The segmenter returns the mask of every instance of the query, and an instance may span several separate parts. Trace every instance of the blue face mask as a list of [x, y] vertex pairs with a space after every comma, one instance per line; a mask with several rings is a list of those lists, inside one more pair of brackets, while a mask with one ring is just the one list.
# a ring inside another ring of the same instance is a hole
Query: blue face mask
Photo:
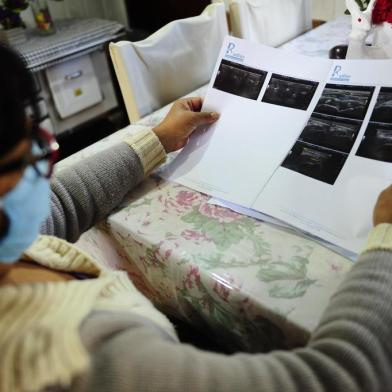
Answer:
[[[13, 190], [1, 199], [2, 209], [9, 221], [9, 225], [7, 233], [0, 241], [0, 263], [10, 264], [18, 261], [23, 252], [31, 246], [38, 236], [41, 224], [47, 217], [49, 213], [49, 209], [50, 189], [49, 180], [39, 175], [32, 166], [28, 166], [25, 170], [22, 178]], [[41, 162], [37, 165], [45, 165], [45, 162]]]

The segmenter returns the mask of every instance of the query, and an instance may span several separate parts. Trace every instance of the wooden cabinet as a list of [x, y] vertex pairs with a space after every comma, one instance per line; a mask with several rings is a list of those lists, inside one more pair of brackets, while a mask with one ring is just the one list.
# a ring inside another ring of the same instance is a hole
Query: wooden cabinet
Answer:
[[129, 18], [129, 23], [131, 28], [143, 29], [151, 33], [157, 30], [161, 27], [174, 20], [198, 15], [203, 11], [205, 7], [212, 2], [209, 0], [183, 0], [145, 1], [125, 0]]

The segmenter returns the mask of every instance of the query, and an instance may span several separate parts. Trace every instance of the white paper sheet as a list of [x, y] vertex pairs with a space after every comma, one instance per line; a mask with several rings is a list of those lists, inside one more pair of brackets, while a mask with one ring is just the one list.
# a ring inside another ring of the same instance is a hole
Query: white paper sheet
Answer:
[[336, 61], [306, 57], [228, 37], [223, 46], [205, 100], [203, 110], [214, 110], [221, 114], [220, 120], [210, 128], [198, 131], [177, 158], [164, 171], [165, 177], [213, 196], [244, 207], [257, 210], [355, 253], [359, 253], [371, 225], [372, 209], [380, 191], [392, 182], [392, 93], [390, 75], [392, 61]]
[[[286, 167], [280, 167], [265, 187], [253, 206], [257, 210], [264, 212], [346, 249], [358, 253], [361, 249], [371, 228], [373, 208], [381, 191], [392, 183], [392, 91], [386, 94], [387, 99], [383, 99], [379, 87], [391, 85], [390, 74], [392, 62], [388, 61], [376, 62], [372, 61], [350, 62], [334, 62], [328, 83], [346, 86], [339, 92], [350, 92], [351, 86], [361, 86], [374, 88], [371, 98], [359, 119], [353, 119], [359, 112], [360, 104], [352, 107], [357, 111], [346, 112], [340, 116], [321, 114], [327, 118], [342, 124], [358, 123], [359, 133], [349, 145], [345, 161], [332, 184], [326, 182], [324, 174], [304, 175]], [[373, 119], [374, 113], [384, 121], [388, 120], [390, 124], [371, 121], [370, 126], [379, 129], [386, 131], [385, 140], [369, 140], [369, 121]], [[350, 77], [350, 81], [339, 82], [334, 81], [333, 73], [337, 66], [341, 74]], [[334, 162], [338, 161], [342, 145], [326, 152], [337, 153]], [[367, 144], [371, 148], [361, 154], [368, 157], [358, 156], [361, 146]], [[319, 140], [310, 145], [311, 148], [325, 145], [326, 140]], [[328, 144], [334, 137], [329, 134]]]
[[[245, 66], [268, 72], [256, 101], [222, 91], [213, 87], [221, 63], [219, 59], [204, 102], [204, 110], [215, 110], [222, 115], [217, 124], [209, 128], [208, 132], [200, 131], [192, 140], [165, 174], [167, 178], [206, 193], [250, 208], [261, 189], [273, 174], [305, 125], [312, 107], [307, 111], [281, 107], [260, 102], [260, 97], [264, 95], [272, 72], [298, 78], [312, 79], [316, 84], [325, 80], [330, 70], [330, 61], [323, 59], [308, 58], [304, 56], [293, 56], [295, 60], [287, 67], [287, 53], [271, 48], [257, 46], [246, 41], [228, 37], [221, 51], [220, 57], [240, 66]], [[320, 94], [323, 86], [321, 84], [314, 94]], [[226, 53], [231, 45], [235, 45], [235, 49], [230, 49], [230, 55]], [[242, 53], [245, 58], [240, 64]]]

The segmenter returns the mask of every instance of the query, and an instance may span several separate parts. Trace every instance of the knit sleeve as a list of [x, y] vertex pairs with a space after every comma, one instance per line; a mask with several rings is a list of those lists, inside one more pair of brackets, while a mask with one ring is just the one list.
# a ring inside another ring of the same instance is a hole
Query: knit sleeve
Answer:
[[[392, 383], [392, 303], [391, 298], [392, 276], [392, 251], [370, 250], [362, 255], [330, 302], [319, 325], [306, 347], [292, 351], [279, 351], [260, 355], [240, 354], [228, 356], [200, 351], [190, 346], [168, 341], [150, 329], [142, 326], [120, 329], [90, 346], [92, 366], [89, 372], [77, 379], [71, 392], [103, 391], [114, 390], [118, 392], [142, 391], [147, 392], [157, 391], [164, 392], [184, 391], [193, 392], [236, 392], [241, 391], [280, 392], [285, 391], [318, 392], [332, 391], [337, 392], [379, 392], [388, 390]], [[102, 323], [92, 321], [88, 329], [98, 330]]]
[[109, 149], [96, 154], [62, 171], [53, 178], [51, 185], [51, 214], [41, 227], [41, 234], [53, 235], [72, 242], [76, 241], [82, 233], [104, 218], [123, 201], [126, 195], [143, 180], [146, 175], [159, 164], [164, 161], [166, 154], [156, 135], [150, 130], [145, 130]]
[[128, 144], [131, 148], [138, 156], [142, 164], [145, 174], [148, 174], [155, 168], [159, 165], [165, 162], [166, 158], [166, 154], [164, 148], [156, 134], [149, 129], [146, 129], [131, 137], [125, 139], [124, 142]]

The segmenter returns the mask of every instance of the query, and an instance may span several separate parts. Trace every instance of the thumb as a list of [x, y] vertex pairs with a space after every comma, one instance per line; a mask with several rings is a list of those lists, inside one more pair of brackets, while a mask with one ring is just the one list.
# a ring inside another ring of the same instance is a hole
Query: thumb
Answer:
[[192, 120], [195, 126], [199, 126], [211, 124], [215, 122], [219, 119], [219, 114], [215, 112], [193, 112], [193, 118]]

